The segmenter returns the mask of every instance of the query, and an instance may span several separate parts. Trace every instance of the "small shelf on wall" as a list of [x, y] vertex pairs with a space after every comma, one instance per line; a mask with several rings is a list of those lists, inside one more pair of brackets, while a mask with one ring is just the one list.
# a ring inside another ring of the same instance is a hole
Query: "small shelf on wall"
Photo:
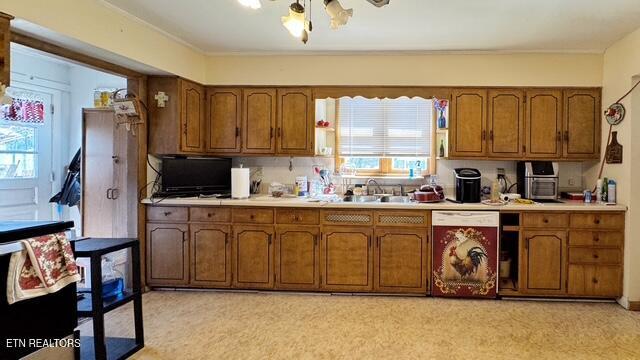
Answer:
[[335, 128], [331, 127], [324, 127], [316, 126], [317, 131], [318, 130], [322, 130], [330, 132], [335, 132]]
[[[337, 140], [336, 137], [336, 104], [335, 99], [316, 99], [315, 108], [315, 118], [316, 122], [315, 129], [315, 157], [324, 158], [333, 158], [336, 151]], [[318, 126], [317, 123], [321, 120], [329, 122], [329, 126]]]

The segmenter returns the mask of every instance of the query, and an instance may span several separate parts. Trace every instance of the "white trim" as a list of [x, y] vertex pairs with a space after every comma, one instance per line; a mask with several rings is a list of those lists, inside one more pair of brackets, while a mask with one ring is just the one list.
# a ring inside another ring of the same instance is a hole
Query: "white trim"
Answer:
[[364, 50], [360, 51], [326, 50], [312, 50], [308, 51], [302, 50], [298, 51], [288, 50], [279, 51], [231, 50], [209, 51], [204, 52], [205, 55], [213, 57], [220, 56], [400, 56], [443, 55], [515, 55], [524, 54], [533, 55], [537, 54], [544, 55], [554, 54], [559, 55], [574, 55], [578, 54], [591, 55], [600, 55], [604, 54], [604, 50], [598, 49], [589, 49], [581, 50], [577, 49], [571, 50], [558, 50], [540, 49], [538, 50]]
[[98, 0], [98, 2], [105, 7], [120, 14], [133, 21], [143, 25], [169, 38], [170, 39], [190, 48], [191, 49], [203, 55], [206, 55], [206, 51], [190, 43], [183, 39], [160, 28], [120, 8], [110, 3], [105, 0]]

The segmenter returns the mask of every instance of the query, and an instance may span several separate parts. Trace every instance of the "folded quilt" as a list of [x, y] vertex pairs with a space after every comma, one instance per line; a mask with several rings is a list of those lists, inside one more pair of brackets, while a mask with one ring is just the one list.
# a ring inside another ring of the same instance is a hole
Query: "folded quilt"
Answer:
[[70, 244], [64, 233], [58, 233], [21, 240], [24, 250], [11, 254], [7, 282], [7, 300], [9, 304], [28, 299], [56, 292], [67, 285], [80, 280], [80, 277]]

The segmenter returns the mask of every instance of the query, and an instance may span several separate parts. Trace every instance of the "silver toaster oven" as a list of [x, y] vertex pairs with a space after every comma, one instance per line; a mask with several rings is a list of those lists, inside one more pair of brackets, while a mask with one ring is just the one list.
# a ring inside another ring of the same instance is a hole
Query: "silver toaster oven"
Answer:
[[534, 161], [532, 162], [523, 162], [518, 164], [518, 190], [524, 198], [536, 200], [556, 200], [559, 196], [559, 182], [558, 163], [547, 161]]

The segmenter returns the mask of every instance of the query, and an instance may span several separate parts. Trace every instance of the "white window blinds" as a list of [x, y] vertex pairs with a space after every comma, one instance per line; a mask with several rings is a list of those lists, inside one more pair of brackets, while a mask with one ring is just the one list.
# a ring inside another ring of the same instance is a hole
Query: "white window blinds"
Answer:
[[338, 111], [339, 121], [339, 150], [341, 156], [354, 157], [403, 157], [430, 156], [431, 147], [432, 101], [427, 99], [402, 97], [395, 99], [368, 99], [361, 97], [352, 98], [344, 97], [339, 99]]

